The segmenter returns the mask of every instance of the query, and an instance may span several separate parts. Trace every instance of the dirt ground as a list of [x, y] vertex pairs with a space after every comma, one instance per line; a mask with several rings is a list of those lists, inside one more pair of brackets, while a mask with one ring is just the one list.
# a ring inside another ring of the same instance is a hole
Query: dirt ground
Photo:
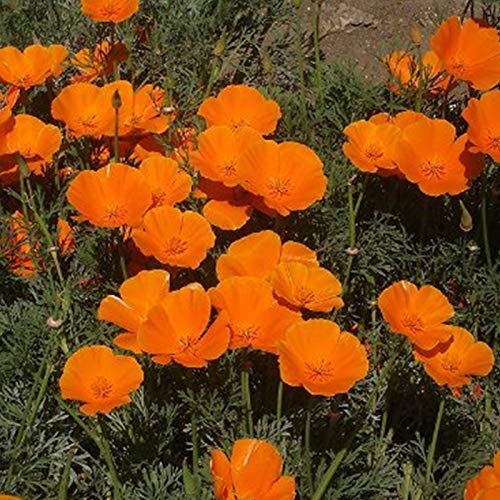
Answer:
[[[410, 42], [409, 34], [412, 26], [418, 26], [427, 40], [441, 21], [451, 15], [460, 15], [466, 2], [461, 0], [324, 0], [320, 25], [321, 47], [327, 59], [354, 59], [360, 66], [367, 78], [378, 80], [386, 76], [385, 69], [378, 58], [392, 50], [406, 48]], [[314, 3], [309, 0], [305, 5], [307, 21], [313, 21]]]

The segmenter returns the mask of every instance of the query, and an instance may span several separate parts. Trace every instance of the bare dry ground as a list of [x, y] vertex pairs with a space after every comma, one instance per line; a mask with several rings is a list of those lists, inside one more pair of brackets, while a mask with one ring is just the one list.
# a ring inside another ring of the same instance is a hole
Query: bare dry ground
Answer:
[[[385, 76], [385, 70], [379, 59], [383, 55], [391, 50], [406, 48], [410, 42], [409, 33], [412, 26], [418, 26], [427, 40], [441, 21], [451, 15], [460, 15], [466, 2], [461, 0], [324, 0], [320, 24], [321, 48], [327, 60], [353, 60], [358, 64], [366, 77], [378, 80]], [[309, 0], [305, 5], [306, 21], [311, 27], [314, 9], [313, 2]]]

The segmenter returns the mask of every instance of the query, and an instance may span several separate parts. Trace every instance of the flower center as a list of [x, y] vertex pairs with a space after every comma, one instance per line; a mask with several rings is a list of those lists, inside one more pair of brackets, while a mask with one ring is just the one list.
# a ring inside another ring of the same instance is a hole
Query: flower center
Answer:
[[165, 202], [166, 197], [166, 193], [162, 190], [160, 189], [156, 189], [158, 190], [153, 191], [152, 196], [153, 203], [153, 207], [155, 207], [162, 206]]
[[500, 137], [498, 136], [488, 136], [487, 143], [487, 148], [491, 150], [496, 150], [500, 149]]
[[105, 215], [104, 213], [103, 219], [105, 222], [117, 225], [121, 225], [124, 224], [127, 211], [126, 207], [119, 205], [111, 206], [106, 208]]
[[259, 328], [253, 325], [246, 325], [244, 326], [240, 326], [236, 328], [236, 336], [245, 339], [243, 340], [249, 344], [257, 337]]
[[78, 122], [81, 128], [92, 131], [96, 129], [97, 127], [97, 116], [98, 115], [94, 114], [93, 115], [85, 116], [79, 118]]
[[404, 327], [408, 329], [414, 334], [418, 334], [422, 333], [423, 329], [423, 325], [421, 320], [418, 316], [414, 315], [408, 315], [403, 319], [402, 323]]
[[453, 58], [451, 62], [451, 69], [450, 73], [455, 74], [453, 75], [461, 76], [465, 73], [466, 69], [465, 67], [465, 63], [463, 59], [457, 58]]
[[305, 287], [301, 286], [300, 286], [296, 288], [295, 296], [298, 303], [303, 306], [309, 303], [314, 299], [315, 295], [313, 291]]
[[443, 165], [436, 162], [428, 161], [421, 166], [424, 176], [429, 180], [438, 180], [443, 177], [445, 173], [445, 169]]
[[97, 377], [95, 381], [91, 384], [90, 388], [95, 398], [100, 399], [106, 399], [110, 397], [113, 389], [112, 385], [109, 380], [103, 377]]
[[379, 159], [383, 156], [383, 152], [380, 147], [374, 144], [371, 144], [366, 147], [365, 151], [365, 155], [369, 160], [374, 161], [378, 160]]
[[281, 197], [289, 196], [292, 189], [293, 188], [291, 180], [286, 178], [270, 178], [267, 184], [267, 187], [269, 191], [269, 196], [272, 198], [283, 198]]
[[237, 171], [236, 167], [235, 162], [236, 161], [232, 160], [228, 162], [219, 166], [220, 170], [224, 176], [228, 177], [232, 177], [236, 175]]
[[449, 356], [442, 360], [442, 368], [447, 371], [452, 372], [450, 373], [456, 374], [459, 370], [460, 363], [459, 360]]
[[109, 1], [102, 6], [100, 11], [103, 18], [104, 17], [111, 18], [115, 16], [119, 13], [119, 6], [116, 5], [115, 0], [111, 0], [113, 1]]
[[176, 236], [174, 236], [168, 241], [166, 247], [164, 251], [166, 255], [170, 256], [174, 256], [179, 255], [183, 253], [187, 250], [188, 244], [187, 242], [183, 240]]
[[308, 379], [315, 381], [323, 382], [329, 379], [333, 376], [334, 371], [333, 362], [326, 360], [322, 359], [314, 363], [306, 363], [306, 370], [305, 374]]
[[247, 127], [250, 125], [243, 119], [238, 119], [240, 120], [235, 120], [233, 121], [231, 126], [233, 130], [243, 127]]

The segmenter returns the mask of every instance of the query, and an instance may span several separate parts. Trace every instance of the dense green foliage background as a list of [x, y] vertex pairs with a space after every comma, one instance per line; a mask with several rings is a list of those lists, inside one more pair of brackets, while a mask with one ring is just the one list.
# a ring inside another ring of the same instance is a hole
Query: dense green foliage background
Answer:
[[[309, 144], [323, 160], [330, 182], [325, 199], [307, 211], [292, 216], [279, 228], [285, 238], [301, 241], [318, 250], [321, 263], [343, 279], [352, 263], [344, 306], [334, 318], [344, 329], [354, 331], [370, 346], [371, 372], [348, 396], [314, 399], [312, 447], [316, 481], [347, 442], [354, 428], [360, 428], [325, 497], [331, 499], [456, 499], [461, 497], [465, 480], [482, 467], [499, 447], [500, 394], [498, 369], [481, 382], [482, 396], [469, 389], [459, 398], [439, 389], [414, 362], [408, 345], [403, 346], [389, 381], [376, 388], [379, 371], [399, 343], [387, 330], [375, 305], [381, 289], [400, 278], [434, 285], [447, 294], [458, 312], [454, 320], [494, 347], [497, 354], [500, 317], [500, 188], [498, 167], [494, 165], [461, 197], [472, 215], [475, 227], [468, 233], [461, 231], [458, 197], [428, 198], [406, 181], [360, 174], [342, 155], [342, 129], [349, 123], [380, 111], [394, 111], [414, 107], [411, 96], [392, 96], [384, 85], [370, 84], [354, 67], [334, 61], [321, 63], [321, 83], [318, 87], [312, 37], [301, 35], [305, 29], [291, 1], [283, 0], [143, 0], [140, 14], [120, 27], [121, 34], [134, 53], [124, 72], [137, 83], [154, 82], [164, 86], [179, 106], [178, 127], [198, 121], [193, 117], [203, 97], [234, 81], [256, 85], [281, 104], [283, 117], [276, 136], [279, 140], [290, 139]], [[97, 449], [58, 403], [58, 378], [68, 353], [83, 345], [111, 342], [115, 329], [96, 320], [98, 301], [119, 287], [119, 275], [114, 269], [104, 233], [82, 226], [77, 232], [78, 252], [63, 263], [68, 283], [64, 296], [50, 285], [50, 272], [28, 281], [12, 276], [5, 266], [0, 267], [0, 489], [30, 500], [62, 498], [103, 499], [111, 495], [106, 469]], [[208, 453], [216, 446], [230, 450], [232, 442], [242, 436], [239, 376], [242, 359], [237, 351], [201, 370], [154, 366], [145, 359], [141, 360], [147, 376], [132, 405], [116, 410], [101, 421], [129, 499], [150, 500], [189, 498], [193, 418], [195, 414], [201, 456], [202, 498], [212, 498]], [[22, 47], [32, 43], [62, 43], [74, 52], [99, 40], [107, 29], [81, 17], [77, 0], [0, 1], [0, 44]], [[308, 398], [302, 390], [286, 387], [280, 445], [288, 473], [297, 476], [300, 498], [310, 498], [304, 482], [304, 416]], [[251, 353], [251, 377], [257, 436], [278, 443], [275, 411], [278, 370], [275, 358]], [[236, 234], [220, 233], [218, 249], [198, 271], [178, 276], [176, 286], [193, 279], [212, 285], [215, 258], [232, 240], [274, 223], [259, 216]], [[35, 184], [36, 197], [53, 229], [59, 213], [68, 214], [63, 191], [51, 178]], [[439, 402], [444, 396], [446, 404], [431, 484], [424, 490], [425, 459]], [[356, 228], [357, 257], [349, 257], [348, 190], [356, 203], [362, 193]], [[26, 110], [49, 121], [48, 105], [52, 88], [38, 88]], [[16, 204], [13, 191], [0, 191], [0, 212], [6, 216]], [[446, 112], [462, 131], [465, 127], [458, 114], [461, 96]], [[75, 159], [69, 150], [59, 160], [61, 166], [74, 166]], [[492, 262], [487, 262], [483, 234], [487, 226]], [[437, 113], [436, 103], [425, 102], [424, 112]], [[46, 326], [48, 318], [63, 319], [59, 327]], [[364, 407], [375, 389], [374, 401], [367, 414]]]

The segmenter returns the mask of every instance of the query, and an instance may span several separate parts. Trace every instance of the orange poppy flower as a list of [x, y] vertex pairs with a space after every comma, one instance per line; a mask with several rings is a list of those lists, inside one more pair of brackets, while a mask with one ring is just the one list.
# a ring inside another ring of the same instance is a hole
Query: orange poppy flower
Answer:
[[391, 85], [390, 89], [397, 93], [401, 87], [415, 86], [416, 75], [418, 68], [418, 64], [413, 55], [404, 51], [395, 51], [383, 58], [383, 62], [387, 65], [389, 71], [396, 81], [398, 85]]
[[94, 49], [85, 48], [76, 53], [70, 62], [77, 68], [80, 73], [72, 78], [72, 82], [87, 82], [91, 83], [98, 78], [102, 76], [106, 76], [112, 73], [114, 64], [126, 61], [128, 57], [128, 52], [126, 47], [123, 43], [119, 42], [112, 45], [108, 40], [104, 40], [98, 43]]
[[452, 76], [446, 73], [445, 68], [443, 63], [434, 51], [430, 50], [425, 53], [422, 59], [422, 73], [421, 78], [422, 78], [427, 90], [433, 95], [442, 92], [449, 92], [455, 85]]
[[16, 104], [18, 100], [20, 94], [20, 90], [15, 87], [11, 87], [4, 93], [0, 92], [0, 129], [2, 133], [12, 127], [12, 110]]
[[419, 120], [404, 129], [404, 136], [399, 142], [393, 157], [398, 167], [411, 182], [416, 183], [421, 191], [430, 196], [437, 196], [445, 194], [455, 195], [467, 190], [469, 180], [467, 174], [474, 161], [474, 156], [468, 151], [467, 134], [455, 139], [455, 127], [445, 120], [428, 118]]
[[318, 265], [315, 252], [304, 245], [291, 241], [281, 244], [281, 240], [278, 234], [269, 230], [264, 230], [244, 237], [232, 243], [229, 247], [227, 252], [219, 257], [216, 267], [217, 276], [220, 282], [234, 276], [251, 276], [265, 279], [269, 278], [276, 267], [281, 262], [290, 262], [296, 261], [305, 263], [309, 265]]
[[196, 129], [192, 127], [186, 127], [184, 128], [177, 128], [171, 132], [170, 139], [173, 149], [171, 156], [172, 158], [180, 163], [189, 163], [192, 152], [196, 149]]
[[[164, 144], [163, 145], [156, 135], [149, 134], [142, 137], [137, 141], [133, 140], [133, 151], [130, 157], [131, 160], [139, 163], [143, 161], [148, 158], [155, 156], [165, 156], [166, 152], [166, 148]], [[172, 157], [172, 159], [176, 159]]]
[[295, 481], [293, 477], [281, 475], [283, 466], [281, 457], [278, 451], [268, 441], [245, 438], [234, 442], [231, 461], [221, 449], [213, 450], [211, 458], [211, 470], [214, 482], [215, 500], [234, 500], [238, 499], [253, 500], [293, 500], [295, 496]]
[[266, 99], [257, 89], [244, 85], [229, 85], [221, 91], [216, 98], [210, 97], [205, 100], [199, 108], [198, 115], [204, 118], [208, 127], [216, 125], [226, 125], [234, 128], [245, 127], [249, 127], [253, 128], [263, 135], [271, 134], [274, 131], [281, 116], [280, 107], [275, 101]]
[[150, 310], [147, 320], [140, 325], [137, 339], [140, 347], [143, 351], [153, 355], [153, 361], [160, 364], [167, 364], [172, 360], [179, 364], [191, 368], [198, 368], [206, 366], [209, 361], [219, 358], [228, 348], [230, 334], [226, 320], [222, 314], [206, 329], [210, 320], [211, 306], [209, 295], [200, 284], [194, 283], [174, 292], [169, 293], [162, 302]]
[[211, 224], [224, 230], [236, 230], [244, 226], [252, 216], [253, 210], [252, 202], [255, 197], [238, 186], [230, 188], [219, 182], [216, 182], [201, 178], [198, 183], [198, 193], [199, 197], [206, 197], [210, 200], [203, 206], [203, 215]]
[[498, 33], [495, 28], [482, 26], [473, 19], [466, 19], [462, 25], [459, 18], [455, 16], [448, 19], [441, 24], [436, 33], [431, 39], [432, 48], [443, 64], [447, 72], [458, 80], [466, 81], [478, 90], [488, 90], [497, 84], [500, 79], [500, 42]]
[[407, 281], [400, 281], [385, 289], [378, 298], [378, 304], [385, 321], [389, 323], [391, 331], [404, 335], [414, 344], [421, 349], [430, 350], [440, 343], [448, 341], [452, 334], [451, 326], [443, 324], [454, 315], [454, 309], [445, 296], [437, 289], [429, 285], [424, 285], [419, 289], [413, 284]]
[[307, 208], [322, 198], [326, 190], [327, 180], [323, 172], [323, 163], [315, 153], [308, 147], [299, 143], [289, 142], [278, 144], [273, 141], [268, 141], [261, 139], [246, 150], [241, 163], [243, 182], [243, 187], [257, 196], [261, 197], [265, 206], [284, 216], [289, 215], [291, 211], [302, 210]]
[[455, 326], [449, 326], [452, 336], [446, 343], [437, 345], [431, 350], [426, 351], [416, 348], [415, 353], [415, 358], [423, 363], [424, 369], [433, 380], [440, 386], [447, 385], [452, 388], [460, 387], [471, 383], [470, 375], [484, 376], [488, 375], [492, 369], [494, 362], [493, 352], [487, 344], [482, 342], [476, 342], [472, 334], [462, 328]]
[[69, 133], [76, 138], [85, 136], [100, 137], [107, 131], [114, 127], [115, 119], [115, 111], [112, 105], [113, 89], [109, 87], [100, 88], [89, 83], [74, 83], [64, 88], [53, 101], [51, 106], [53, 118], [60, 121], [64, 122]]
[[332, 396], [338, 394], [348, 392], [356, 382], [367, 376], [369, 365], [366, 350], [355, 336], [346, 332], [341, 333], [339, 326], [333, 322], [321, 319], [314, 319], [293, 324], [287, 331], [278, 348], [281, 379], [287, 384], [293, 386], [302, 386], [310, 393], [314, 395]]
[[174, 207], [162, 206], [148, 211], [144, 218], [142, 227], [133, 230], [132, 235], [133, 240], [145, 256], [153, 256], [164, 264], [181, 267], [197, 268], [205, 258], [208, 250], [215, 245], [215, 236], [207, 220], [197, 213], [190, 211], [182, 212]]
[[249, 277], [233, 277], [224, 281], [209, 291], [212, 303], [217, 310], [226, 314], [231, 334], [231, 340], [229, 345], [230, 349], [249, 347], [276, 354], [278, 344], [288, 327], [301, 319], [301, 315], [281, 305], [275, 300], [271, 284], [259, 278]]
[[[161, 89], [152, 85], [145, 85], [135, 91], [131, 83], [127, 81], [122, 80], [108, 84], [103, 87], [101, 92], [112, 97], [117, 91], [121, 101], [121, 106], [119, 109], [119, 135], [122, 136], [133, 134], [140, 134], [146, 132], [158, 134], [165, 132], [171, 122], [171, 117], [163, 113], [163, 109], [165, 96], [165, 92]], [[115, 111], [113, 108], [113, 122], [108, 127], [104, 134], [111, 137], [115, 136]]]
[[16, 496], [8, 495], [0, 495], [0, 500], [24, 500], [21, 498]]
[[392, 123], [375, 123], [379, 120], [361, 120], [352, 123], [344, 129], [344, 133], [349, 140], [343, 146], [343, 152], [352, 163], [358, 168], [363, 171], [373, 173], [380, 169], [390, 170], [396, 168], [393, 158], [393, 154], [399, 140], [401, 132], [398, 126]]
[[76, 248], [76, 244], [74, 235], [73, 230], [66, 220], [59, 218], [57, 226], [58, 228], [58, 245], [62, 256], [68, 255], [71, 253], [73, 253]]
[[500, 161], [500, 122], [497, 111], [500, 105], [500, 91], [495, 90], [483, 94], [479, 99], [471, 98], [468, 102], [467, 107], [463, 110], [462, 115], [468, 124], [467, 135], [473, 146], [469, 149], [474, 152], [482, 152], [489, 155], [496, 161]]
[[277, 266], [272, 275], [272, 283], [276, 296], [283, 300], [288, 304], [299, 309], [307, 309], [312, 311], [325, 312], [329, 312], [334, 308], [339, 308], [343, 306], [343, 301], [339, 296], [342, 290], [342, 286], [339, 280], [331, 273], [327, 270], [318, 266], [312, 266], [299, 262], [283, 262]]
[[215, 126], [209, 128], [198, 136], [198, 150], [192, 153], [190, 159], [191, 164], [200, 172], [202, 176], [210, 180], [220, 182], [229, 187], [234, 187], [241, 183], [242, 180], [240, 162], [243, 155], [248, 148], [260, 138], [259, 133], [254, 129], [247, 127], [241, 127], [237, 129], [233, 129], [228, 126]]
[[94, 21], [101, 22], [121, 23], [136, 13], [139, 8], [139, 0], [81, 0], [82, 14], [87, 16]]
[[62, 375], [59, 381], [62, 397], [65, 399], [78, 400], [83, 402], [79, 410], [86, 415], [93, 416], [97, 413], [108, 414], [112, 409], [127, 404], [132, 400], [128, 394], [138, 389], [143, 380], [143, 372], [138, 362], [131, 356], [115, 355], [111, 349], [105, 346], [96, 345], [82, 348], [72, 354], [65, 364]]
[[141, 163], [139, 170], [143, 175], [148, 186], [152, 193], [153, 207], [158, 207], [164, 205], [172, 206], [176, 203], [181, 202], [189, 196], [192, 185], [192, 180], [190, 176], [179, 167], [178, 163], [171, 159], [161, 156], [152, 156]]
[[4, 138], [5, 149], [4, 153], [13, 155], [17, 153], [23, 157], [29, 169], [36, 174], [41, 174], [45, 166], [51, 161], [54, 154], [59, 150], [62, 141], [62, 137], [58, 128], [53, 125], [46, 124], [37, 118], [29, 115], [22, 114], [15, 116], [12, 129], [7, 132]]
[[144, 177], [138, 169], [119, 163], [112, 163], [107, 166], [96, 171], [82, 171], [71, 182], [67, 194], [68, 202], [87, 220], [98, 227], [114, 228], [126, 225], [133, 227], [140, 224], [142, 216], [151, 205], [152, 195]]
[[[476, 500], [488, 498], [489, 497], [479, 496], [495, 488], [500, 488], [500, 452], [497, 452], [493, 460], [493, 465], [487, 465], [477, 474], [472, 478], [467, 481], [464, 494], [464, 500]], [[500, 497], [491, 497], [491, 500], [495, 500]]]
[[103, 299], [98, 309], [97, 316], [100, 321], [108, 321], [124, 329], [126, 331], [115, 337], [114, 342], [117, 346], [136, 352], [141, 352], [137, 339], [137, 333], [141, 325], [147, 318], [149, 311], [166, 297], [169, 291], [170, 283], [170, 274], [163, 270], [140, 271], [136, 276], [123, 282], [119, 290], [120, 297], [109, 295]]
[[6, 222], [7, 232], [6, 240], [2, 243], [5, 248], [3, 254], [6, 259], [9, 270], [16, 275], [28, 278], [34, 276], [37, 268], [34, 260], [37, 249], [35, 246], [35, 253], [31, 248], [28, 231], [22, 214], [16, 210]]
[[53, 45], [46, 47], [39, 45], [34, 45], [27, 47], [22, 53], [19, 49], [10, 46], [0, 49], [0, 82], [24, 89], [45, 83], [49, 79], [60, 74], [63, 69], [62, 63], [66, 59], [68, 52], [66, 48], [61, 45]]

